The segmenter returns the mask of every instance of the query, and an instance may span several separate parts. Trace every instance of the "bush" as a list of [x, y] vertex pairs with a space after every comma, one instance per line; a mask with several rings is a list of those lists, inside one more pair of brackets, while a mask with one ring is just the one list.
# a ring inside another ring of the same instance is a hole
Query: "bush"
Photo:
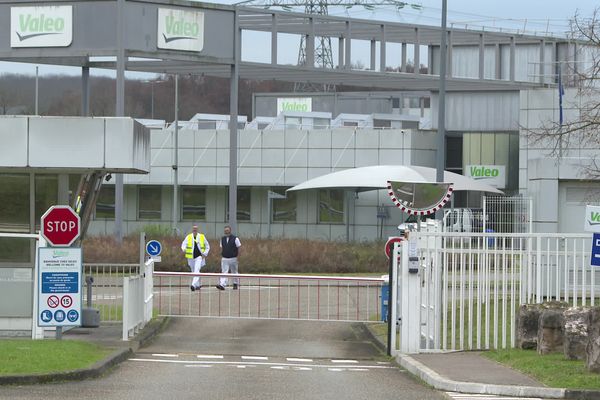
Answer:
[[[382, 242], [360, 243], [344, 243], [290, 239], [242, 239], [242, 252], [240, 256], [240, 273], [303, 273], [383, 273], [387, 271], [387, 261], [384, 255]], [[124, 238], [120, 246], [112, 236], [95, 236], [86, 238], [83, 244], [84, 263], [137, 263], [139, 259], [139, 235], [131, 235]], [[185, 257], [180, 247], [182, 239], [169, 234], [161, 236], [151, 235], [160, 241], [163, 247], [161, 256], [162, 260], [155, 269], [166, 271], [189, 271]], [[220, 272], [220, 255], [218, 239], [209, 238], [211, 249], [204, 272]]]

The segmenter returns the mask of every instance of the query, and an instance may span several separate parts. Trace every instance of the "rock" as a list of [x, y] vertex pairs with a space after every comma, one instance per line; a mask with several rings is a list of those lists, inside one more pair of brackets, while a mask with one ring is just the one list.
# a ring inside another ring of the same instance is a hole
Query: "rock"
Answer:
[[527, 304], [520, 306], [517, 317], [516, 343], [518, 349], [537, 349], [538, 329], [539, 319], [542, 308], [541, 304]]
[[590, 310], [588, 337], [588, 341], [586, 349], [586, 367], [591, 372], [600, 373], [600, 307], [595, 307]]
[[590, 309], [585, 307], [568, 308], [564, 313], [564, 353], [566, 358], [572, 360], [582, 360], [586, 358], [586, 348], [588, 341], [588, 331], [590, 323]]
[[563, 351], [564, 333], [564, 308], [547, 308], [541, 312], [539, 319], [538, 332], [538, 343], [537, 350], [538, 354], [547, 354], [552, 352]]

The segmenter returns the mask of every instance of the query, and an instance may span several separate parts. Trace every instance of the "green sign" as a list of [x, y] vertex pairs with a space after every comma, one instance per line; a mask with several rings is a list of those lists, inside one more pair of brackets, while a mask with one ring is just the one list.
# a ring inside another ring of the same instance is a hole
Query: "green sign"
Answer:
[[70, 45], [72, 41], [72, 6], [41, 6], [37, 7], [11, 7], [11, 47], [15, 48], [22, 47], [66, 47]]
[[499, 188], [506, 188], [506, 167], [503, 165], [466, 165], [465, 175], [473, 179], [478, 180], [482, 180], [486, 183], [492, 186]]

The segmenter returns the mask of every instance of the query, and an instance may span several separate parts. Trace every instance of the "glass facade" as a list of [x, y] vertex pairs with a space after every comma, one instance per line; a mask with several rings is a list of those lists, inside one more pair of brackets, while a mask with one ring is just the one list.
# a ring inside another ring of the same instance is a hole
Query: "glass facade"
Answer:
[[100, 191], [96, 204], [96, 213], [95, 215], [96, 219], [115, 219], [115, 187], [111, 185], [112, 186], [102, 185]]
[[276, 189], [271, 189], [275, 192], [282, 195], [287, 195], [287, 197], [282, 199], [272, 199], [272, 222], [297, 222], [297, 192], [285, 192], [285, 188], [278, 188]]
[[321, 189], [319, 192], [319, 223], [344, 223], [344, 191], [339, 189]]
[[35, 213], [34, 218], [36, 230], [40, 229], [40, 220], [42, 215], [47, 211], [49, 207], [58, 203], [58, 179], [57, 175], [40, 175], [36, 174], [34, 178], [35, 182]]
[[[251, 187], [237, 187], [237, 221], [251, 221]], [[226, 193], [227, 199], [227, 209], [225, 217], [225, 221], [229, 221], [229, 189]]]
[[138, 192], [138, 218], [141, 220], [161, 220], [161, 198], [162, 186], [148, 186], [146, 187], [139, 187]]
[[182, 203], [181, 210], [181, 219], [184, 221], [206, 221], [206, 187], [188, 186], [181, 187], [181, 199]]
[[[0, 231], [6, 232], [23, 233], [29, 233], [31, 228], [30, 223], [30, 174], [0, 174], [0, 205]], [[5, 238], [0, 238], [0, 262], [30, 262], [31, 252], [31, 240], [27, 239]]]

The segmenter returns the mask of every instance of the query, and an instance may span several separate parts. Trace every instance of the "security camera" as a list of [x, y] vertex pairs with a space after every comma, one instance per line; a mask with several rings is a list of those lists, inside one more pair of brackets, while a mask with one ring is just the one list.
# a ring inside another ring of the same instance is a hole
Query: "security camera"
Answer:
[[108, 182], [112, 179], [112, 175], [110, 173], [106, 175], [105, 180], [107, 182]]
[[402, 129], [401, 128], [400, 133], [405, 133], [405, 131], [406, 130]]

